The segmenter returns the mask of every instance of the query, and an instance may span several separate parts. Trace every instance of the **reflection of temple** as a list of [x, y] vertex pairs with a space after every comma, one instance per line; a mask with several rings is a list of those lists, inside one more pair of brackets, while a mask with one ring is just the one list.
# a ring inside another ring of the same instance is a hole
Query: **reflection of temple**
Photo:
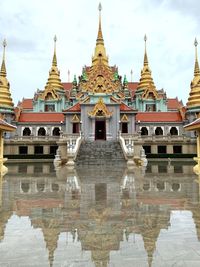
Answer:
[[[50, 164], [39, 165], [35, 164], [9, 166], [10, 172], [3, 184], [3, 190], [1, 210], [1, 241], [3, 242], [5, 226], [13, 211], [19, 216], [29, 216], [33, 227], [42, 230], [47, 249], [48, 249], [50, 266], [53, 264], [60, 234], [65, 233], [70, 236], [73, 241], [81, 244], [82, 252], [90, 251], [93, 264], [98, 267], [107, 266], [111, 259], [110, 256], [112, 251], [120, 251], [122, 242], [127, 242], [133, 234], [141, 235], [148, 258], [149, 267], [151, 266], [156, 249], [156, 245], [161, 229], [167, 229], [170, 224], [170, 210], [192, 210], [199, 238], [200, 223], [197, 209], [199, 204], [198, 186], [196, 187], [195, 175], [191, 175], [193, 165], [183, 165], [182, 174], [174, 162], [152, 162], [146, 173], [143, 169], [130, 170], [117, 168], [112, 172], [99, 167], [99, 169], [80, 169], [68, 171], [64, 168], [53, 172]], [[157, 173], [157, 169], [168, 170], [168, 174]], [[20, 169], [30, 171], [24, 175], [16, 170]]]

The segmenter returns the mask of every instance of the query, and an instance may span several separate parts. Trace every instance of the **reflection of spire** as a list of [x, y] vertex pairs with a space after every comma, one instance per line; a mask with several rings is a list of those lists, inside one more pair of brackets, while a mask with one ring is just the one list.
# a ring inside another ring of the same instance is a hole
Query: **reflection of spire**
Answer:
[[[48, 250], [49, 256], [49, 261], [50, 267], [54, 266], [53, 265], [54, 259], [54, 253], [57, 247], [58, 237], [59, 239], [60, 229], [58, 227], [56, 222], [54, 221], [56, 220], [52, 220], [46, 224], [50, 224], [46, 226], [47, 225], [44, 225], [42, 231], [43, 229], [44, 241], [46, 242], [46, 246]], [[54, 226], [51, 226], [52, 225]]]

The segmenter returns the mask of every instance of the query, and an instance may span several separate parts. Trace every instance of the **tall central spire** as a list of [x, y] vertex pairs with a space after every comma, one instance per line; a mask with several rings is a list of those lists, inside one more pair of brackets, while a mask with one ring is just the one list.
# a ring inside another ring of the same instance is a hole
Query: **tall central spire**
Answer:
[[107, 65], [108, 65], [108, 57], [106, 55], [106, 50], [104, 46], [104, 42], [103, 38], [101, 22], [101, 16], [102, 6], [100, 2], [98, 7], [99, 13], [99, 21], [98, 32], [96, 41], [96, 45], [94, 55], [92, 58], [92, 65], [98, 65], [96, 64], [101, 63]]
[[96, 44], [104, 44], [103, 36], [102, 32], [101, 23], [101, 14], [102, 6], [100, 2], [98, 7], [99, 13], [99, 25], [98, 34], [96, 42]]

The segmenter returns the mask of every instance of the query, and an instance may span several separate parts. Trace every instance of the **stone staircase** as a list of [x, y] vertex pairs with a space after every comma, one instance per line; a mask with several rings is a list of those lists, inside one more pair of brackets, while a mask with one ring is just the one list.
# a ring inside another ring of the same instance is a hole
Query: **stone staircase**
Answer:
[[121, 147], [119, 142], [115, 141], [101, 141], [97, 140], [99, 141], [83, 141], [82, 143], [76, 159], [76, 165], [117, 165], [125, 165], [126, 163]]

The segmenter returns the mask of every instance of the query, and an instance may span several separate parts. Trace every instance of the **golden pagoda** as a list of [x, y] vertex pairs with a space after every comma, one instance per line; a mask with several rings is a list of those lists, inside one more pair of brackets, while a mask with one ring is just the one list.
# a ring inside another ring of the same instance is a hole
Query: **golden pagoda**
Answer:
[[52, 66], [49, 72], [49, 77], [45, 87], [44, 93], [41, 96], [42, 99], [54, 99], [58, 98], [57, 90], [64, 90], [63, 86], [61, 82], [60, 76], [60, 72], [57, 67], [57, 63], [56, 48], [57, 37], [55, 35], [54, 40], [54, 51], [52, 63]]
[[150, 70], [148, 61], [146, 45], [147, 37], [146, 35], [144, 36], [145, 46], [144, 60], [143, 69], [141, 71], [141, 77], [139, 83], [137, 87], [137, 90], [143, 89], [144, 91], [142, 97], [148, 97], [149, 93], [152, 92], [153, 96], [157, 98], [158, 96], [158, 95], [155, 84], [154, 83], [153, 79], [151, 75], [151, 70]]
[[9, 113], [13, 111], [14, 110], [14, 106], [13, 101], [11, 97], [10, 89], [10, 85], [7, 79], [6, 67], [5, 62], [5, 49], [7, 44], [5, 39], [3, 42], [3, 56], [1, 68], [0, 73], [0, 112], [5, 113]]
[[197, 46], [198, 44], [196, 37], [194, 42], [195, 48], [195, 60], [194, 73], [194, 77], [192, 81], [191, 82], [191, 86], [190, 84], [191, 90], [189, 96], [188, 101], [186, 105], [188, 110], [193, 110], [199, 112], [200, 110], [200, 72], [198, 60]]
[[120, 87], [121, 87], [121, 82], [119, 78], [117, 66], [112, 66], [114, 67], [109, 66], [108, 57], [106, 54], [106, 50], [104, 45], [104, 41], [102, 32], [101, 21], [101, 14], [102, 6], [100, 2], [98, 9], [99, 11], [99, 23], [95, 49], [94, 55], [92, 58], [92, 66], [83, 68], [83, 72], [81, 78], [81, 80], [79, 86], [82, 92], [101, 93], [109, 93], [118, 92]]

